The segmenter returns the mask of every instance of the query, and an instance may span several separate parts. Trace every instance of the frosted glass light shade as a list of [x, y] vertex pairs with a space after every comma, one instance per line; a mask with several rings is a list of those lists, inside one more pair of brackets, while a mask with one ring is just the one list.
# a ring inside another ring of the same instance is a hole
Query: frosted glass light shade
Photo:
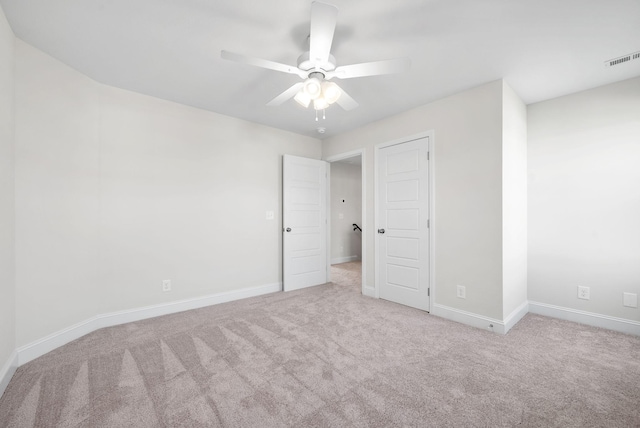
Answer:
[[304, 83], [303, 90], [308, 95], [310, 99], [314, 100], [320, 96], [322, 92], [322, 88], [320, 80], [316, 78], [312, 77], [307, 79]]
[[301, 89], [296, 95], [293, 99], [305, 108], [308, 108], [311, 101], [311, 99], [308, 94], [303, 90], [305, 89]]
[[314, 100], [314, 108], [315, 110], [319, 110], [326, 109], [328, 106], [329, 108], [329, 103], [323, 97], [319, 97]]
[[338, 85], [333, 82], [323, 82], [322, 87], [323, 97], [329, 105], [335, 103], [339, 98], [342, 92]]

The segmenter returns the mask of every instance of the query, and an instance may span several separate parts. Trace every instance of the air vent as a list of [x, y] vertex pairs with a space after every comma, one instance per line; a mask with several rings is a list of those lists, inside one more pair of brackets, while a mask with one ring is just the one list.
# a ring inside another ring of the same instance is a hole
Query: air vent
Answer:
[[640, 57], [640, 51], [638, 52], [632, 53], [624, 56], [605, 61], [605, 66], [609, 67], [617, 65], [634, 60], [639, 59]]

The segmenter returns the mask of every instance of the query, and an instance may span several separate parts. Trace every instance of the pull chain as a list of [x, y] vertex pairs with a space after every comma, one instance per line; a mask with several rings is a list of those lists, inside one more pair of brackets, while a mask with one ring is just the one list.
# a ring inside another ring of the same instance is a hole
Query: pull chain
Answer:
[[[326, 110], [324, 109], [322, 109], [322, 119], [325, 120], [326, 118]], [[315, 121], [318, 122], [319, 120], [318, 114], [318, 110], [315, 110]]]

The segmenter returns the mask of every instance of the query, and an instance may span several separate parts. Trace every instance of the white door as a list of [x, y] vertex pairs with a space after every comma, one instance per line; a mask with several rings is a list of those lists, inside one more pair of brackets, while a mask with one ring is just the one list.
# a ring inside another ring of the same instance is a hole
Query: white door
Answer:
[[378, 260], [377, 269], [380, 298], [392, 301], [424, 310], [429, 310], [429, 208], [428, 137], [382, 148], [378, 151], [377, 164], [378, 169], [377, 222], [377, 240]]
[[288, 155], [284, 155], [283, 162], [283, 284], [284, 292], [325, 283], [327, 282], [327, 239], [326, 234], [327, 226], [326, 219], [327, 203], [326, 198], [327, 162]]

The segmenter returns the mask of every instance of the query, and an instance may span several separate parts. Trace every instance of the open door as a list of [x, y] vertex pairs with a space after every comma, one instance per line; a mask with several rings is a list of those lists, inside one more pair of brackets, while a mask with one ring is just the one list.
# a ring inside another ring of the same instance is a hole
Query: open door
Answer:
[[327, 194], [327, 162], [288, 155], [284, 155], [283, 161], [283, 291], [290, 291], [316, 285], [327, 283]]

